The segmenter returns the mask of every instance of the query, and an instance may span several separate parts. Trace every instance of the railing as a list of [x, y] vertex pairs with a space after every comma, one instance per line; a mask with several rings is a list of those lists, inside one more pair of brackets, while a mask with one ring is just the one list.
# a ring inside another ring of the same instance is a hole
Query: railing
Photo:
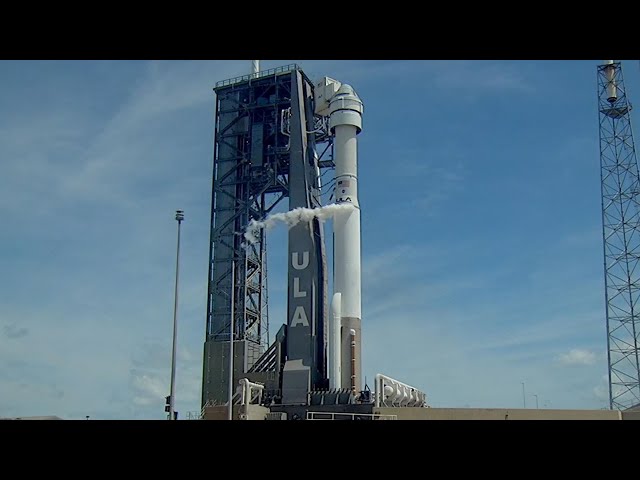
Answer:
[[251, 74], [241, 76], [217, 82], [216, 84], [216, 88], [227, 86], [257, 78], [264, 77], [277, 74], [299, 69], [299, 66], [296, 64], [289, 64], [289, 65], [278, 67], [271, 69]]
[[374, 414], [354, 413], [318, 412], [307, 412], [306, 416], [306, 420], [354, 420], [358, 419], [377, 420], [397, 420], [397, 415]]
[[190, 412], [187, 412], [186, 420], [201, 420], [203, 416], [204, 415], [200, 412], [194, 411]]

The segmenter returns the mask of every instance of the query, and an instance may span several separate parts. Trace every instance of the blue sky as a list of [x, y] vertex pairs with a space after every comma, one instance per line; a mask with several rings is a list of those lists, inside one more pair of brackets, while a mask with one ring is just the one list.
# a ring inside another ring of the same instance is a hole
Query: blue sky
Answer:
[[[327, 75], [353, 85], [365, 104], [364, 129], [359, 138], [359, 185], [362, 210], [363, 286], [363, 371], [372, 386], [374, 374], [383, 373], [423, 389], [433, 407], [522, 407], [524, 381], [527, 404], [559, 408], [602, 408], [608, 405], [596, 93], [596, 61], [302, 61], [296, 61], [312, 79]], [[57, 415], [66, 418], [164, 418], [163, 406], [169, 387], [176, 233], [175, 209], [185, 209], [181, 256], [177, 385], [177, 409], [182, 413], [199, 410], [205, 320], [215, 81], [247, 73], [250, 61], [0, 61], [0, 216], [0, 416]], [[282, 228], [269, 231], [269, 256], [271, 332], [284, 322], [286, 275]], [[636, 61], [622, 61], [630, 101], [640, 102], [640, 72]], [[294, 62], [262, 60], [263, 69]]]

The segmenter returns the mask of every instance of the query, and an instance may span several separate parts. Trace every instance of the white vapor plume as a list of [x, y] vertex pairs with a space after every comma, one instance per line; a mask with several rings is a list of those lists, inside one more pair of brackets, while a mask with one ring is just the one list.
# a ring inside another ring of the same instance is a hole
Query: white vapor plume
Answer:
[[349, 211], [356, 207], [349, 203], [342, 203], [340, 204], [331, 204], [318, 208], [308, 208], [302, 207], [296, 208], [287, 212], [274, 214], [261, 221], [251, 220], [248, 225], [244, 235], [245, 238], [249, 244], [254, 244], [259, 240], [258, 235], [260, 230], [273, 228], [279, 221], [291, 228], [301, 222], [308, 222], [317, 217], [320, 221], [324, 221], [341, 211]]

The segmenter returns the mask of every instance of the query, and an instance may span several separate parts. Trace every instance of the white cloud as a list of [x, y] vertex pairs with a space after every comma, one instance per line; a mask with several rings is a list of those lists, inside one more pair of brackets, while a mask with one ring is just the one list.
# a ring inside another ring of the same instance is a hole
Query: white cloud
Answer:
[[436, 214], [438, 208], [450, 198], [462, 190], [466, 174], [465, 169], [461, 163], [445, 166], [432, 167], [425, 183], [425, 187], [421, 195], [414, 198], [411, 203], [411, 207], [415, 207], [419, 211], [428, 216], [432, 216]]
[[166, 383], [157, 377], [144, 374], [140, 374], [134, 373], [132, 382], [135, 389], [140, 393], [134, 397], [134, 401], [137, 405], [148, 406], [159, 400], [161, 401], [165, 396], [167, 390]]
[[596, 361], [597, 357], [595, 353], [588, 350], [582, 349], [572, 349], [568, 352], [560, 355], [558, 358], [561, 363], [567, 365], [593, 365]]
[[599, 384], [593, 388], [593, 394], [597, 400], [605, 404], [609, 405], [609, 379], [608, 375], [602, 375], [600, 384]]
[[391, 60], [389, 61], [313, 61], [297, 62], [303, 67], [312, 80], [324, 75], [332, 76], [337, 79], [350, 82], [356, 89], [368, 79], [384, 80], [397, 82], [407, 78], [420, 77], [423, 86], [429, 88], [435, 87], [442, 90], [464, 92], [528, 93], [534, 90], [533, 85], [524, 72], [521, 65], [517, 66], [509, 62], [501, 61], [473, 61], [459, 60], [453, 61], [431, 60], [413, 61]]
[[[146, 343], [132, 359], [132, 368], [130, 372], [130, 383], [134, 404], [140, 408], [139, 415], [154, 418], [158, 418], [164, 408], [165, 398], [170, 392], [171, 345], [167, 343], [154, 343]], [[178, 346], [177, 354], [175, 391], [176, 399], [176, 409], [184, 417], [189, 410], [194, 412], [199, 409], [201, 382], [201, 358], [193, 353], [190, 349], [182, 344]]]
[[521, 93], [531, 92], [533, 87], [518, 68], [507, 62], [454, 61], [445, 63], [440, 62], [435, 73], [436, 85], [443, 88], [466, 90], [491, 90], [499, 92], [515, 91]]

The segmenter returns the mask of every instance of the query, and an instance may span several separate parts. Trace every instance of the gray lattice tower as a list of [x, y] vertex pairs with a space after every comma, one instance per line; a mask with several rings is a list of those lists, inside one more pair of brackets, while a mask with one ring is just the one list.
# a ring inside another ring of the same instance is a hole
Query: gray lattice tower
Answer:
[[[233, 318], [234, 334], [234, 384], [257, 363], [267, 347], [268, 331], [266, 283], [266, 237], [264, 231], [259, 232], [257, 243], [247, 244], [243, 235], [251, 219], [263, 220], [284, 197], [289, 197], [289, 208], [319, 206], [319, 192], [314, 191], [318, 181], [318, 159], [315, 153], [315, 129], [313, 109], [313, 86], [296, 64], [219, 82], [216, 86], [216, 114], [209, 273], [208, 278], [207, 320], [203, 367], [202, 403], [226, 404], [228, 396], [230, 326]], [[310, 335], [295, 345], [310, 344], [308, 349], [313, 358], [304, 358], [304, 364], [310, 366], [313, 384], [322, 383], [326, 376], [324, 321], [326, 306], [326, 263], [322, 228], [317, 221], [291, 228], [289, 249], [311, 252], [308, 265], [315, 276], [301, 279], [315, 282], [315, 294], [300, 300], [310, 314]]]
[[598, 66], [598, 103], [599, 111], [603, 236], [604, 253], [606, 314], [608, 353], [610, 409], [624, 409], [640, 402], [640, 367], [638, 346], [639, 342], [640, 324], [640, 179], [632, 132], [630, 113], [631, 107], [626, 94], [621, 63], [613, 62]]

